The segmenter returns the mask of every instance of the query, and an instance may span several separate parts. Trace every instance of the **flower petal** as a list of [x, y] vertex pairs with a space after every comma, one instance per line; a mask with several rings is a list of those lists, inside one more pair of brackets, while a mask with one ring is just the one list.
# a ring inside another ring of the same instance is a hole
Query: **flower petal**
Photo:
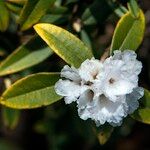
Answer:
[[136, 59], [137, 55], [134, 51], [128, 50], [126, 50], [122, 52], [117, 50], [118, 51], [114, 51], [113, 61], [114, 60], [122, 60], [124, 62], [124, 66], [123, 64], [121, 71], [122, 70], [123, 73], [125, 78], [128, 78], [128, 80], [133, 81], [135, 80], [133, 79], [137, 77], [134, 76], [137, 76], [141, 71], [142, 67], [142, 63]]
[[[89, 103], [84, 109], [78, 108], [78, 112], [81, 119], [85, 120], [89, 118], [90, 118], [95, 121], [97, 126], [101, 125], [107, 122], [113, 124], [113, 126], [118, 125], [120, 125], [122, 121], [122, 118], [126, 116], [127, 114], [127, 107], [126, 103], [119, 102], [115, 102], [115, 103], [111, 101], [107, 98], [105, 96], [101, 96], [100, 99], [98, 99]], [[125, 95], [124, 97], [120, 97], [120, 98], [125, 99]], [[124, 101], [123, 99], [122, 101]]]
[[81, 80], [80, 75], [79, 77], [78, 70], [76, 68], [72, 67], [71, 68], [67, 65], [65, 65], [61, 72], [61, 77], [66, 77], [64, 78], [69, 79], [76, 82], [80, 82]]
[[126, 96], [126, 100], [129, 107], [128, 113], [130, 114], [134, 112], [139, 106], [139, 104], [138, 100], [142, 97], [143, 97], [144, 93], [144, 89], [140, 87], [136, 87], [138, 88], [134, 88], [132, 93], [131, 93]]
[[87, 90], [83, 93], [82, 93], [77, 102], [79, 108], [83, 109], [93, 100], [94, 94], [91, 90]]
[[86, 90], [86, 87], [82, 87], [76, 83], [72, 82], [68, 80], [64, 80], [60, 79], [55, 85], [55, 90], [58, 95], [64, 96], [66, 97], [65, 100], [66, 104], [68, 104], [72, 102], [77, 100], [77, 99], [80, 95], [81, 94]]
[[120, 101], [114, 102], [110, 101], [109, 99], [104, 96], [102, 96], [100, 97], [99, 112], [99, 117], [100, 123], [104, 123], [107, 122], [111, 123], [111, 122], [119, 124], [122, 119], [123, 116], [124, 118], [127, 114], [127, 108], [124, 102], [123, 104], [124, 99], [125, 101], [125, 96], [120, 96]]
[[114, 83], [110, 84], [111, 83], [107, 83], [104, 88], [104, 92], [106, 96], [108, 96], [112, 101], [114, 97], [115, 98], [114, 96], [125, 95], [131, 93], [134, 87], [135, 89], [136, 85], [130, 82], [124, 80], [120, 80], [118, 81], [114, 81]]
[[96, 77], [98, 74], [100, 70], [101, 72], [102, 64], [100, 61], [93, 58], [94, 59], [88, 60], [90, 59], [85, 60], [81, 65], [79, 69], [79, 74], [82, 79], [87, 82], [90, 81], [92, 82]]
[[91, 114], [88, 110], [89, 109], [92, 107], [93, 107], [93, 101], [94, 93], [90, 90], [86, 90], [80, 97], [77, 102], [78, 103], [77, 108], [78, 106], [78, 113], [81, 119], [82, 118], [84, 120], [88, 120], [86, 119], [90, 118]]
[[122, 52], [119, 50], [115, 50], [117, 51], [114, 51], [113, 59], [116, 60], [121, 60], [125, 61], [136, 60], [137, 55], [134, 51], [130, 50], [125, 50]]

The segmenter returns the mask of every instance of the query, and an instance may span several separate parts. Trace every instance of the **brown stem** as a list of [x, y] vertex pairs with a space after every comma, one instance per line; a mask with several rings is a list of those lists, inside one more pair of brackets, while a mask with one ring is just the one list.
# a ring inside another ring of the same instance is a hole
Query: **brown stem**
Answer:
[[100, 59], [100, 61], [103, 61], [101, 62], [105, 61], [106, 58], [110, 56], [110, 46], [107, 48], [106, 48], [103, 54]]

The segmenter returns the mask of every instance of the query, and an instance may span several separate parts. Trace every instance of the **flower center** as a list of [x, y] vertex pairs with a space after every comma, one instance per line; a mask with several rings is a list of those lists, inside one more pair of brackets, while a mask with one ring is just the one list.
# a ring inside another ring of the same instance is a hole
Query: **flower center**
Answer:
[[84, 84], [90, 86], [93, 84], [93, 83], [89, 81]]
[[97, 79], [96, 78], [98, 74], [98, 71], [96, 71], [92, 73], [93, 79]]
[[110, 78], [109, 81], [110, 84], [112, 84], [116, 81], [112, 78]]
[[96, 79], [96, 77], [98, 73], [96, 73], [93, 75], [93, 79]]

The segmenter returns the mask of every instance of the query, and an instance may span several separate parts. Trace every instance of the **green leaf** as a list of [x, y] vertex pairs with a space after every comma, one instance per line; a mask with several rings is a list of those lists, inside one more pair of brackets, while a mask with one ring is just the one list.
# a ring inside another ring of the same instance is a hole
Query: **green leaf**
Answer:
[[82, 20], [84, 25], [93, 25], [97, 24], [97, 21], [92, 14], [89, 8], [87, 8], [83, 14], [82, 16]]
[[56, 14], [59, 15], [57, 14], [62, 15], [68, 11], [68, 8], [64, 6], [58, 6], [54, 5], [53, 7], [49, 8], [47, 12], [49, 13], [47, 14]]
[[96, 134], [100, 144], [103, 145], [108, 141], [114, 129], [112, 126], [106, 125], [100, 128], [101, 129], [96, 129]]
[[67, 22], [68, 16], [69, 15], [55, 14], [47, 14], [45, 15], [41, 18], [39, 22], [42, 23], [48, 23], [61, 24], [65, 22]]
[[75, 3], [79, 1], [77, 0], [67, 0], [65, 4], [66, 5], [73, 3]]
[[6, 4], [8, 9], [16, 14], [19, 14], [21, 12], [22, 8], [20, 5], [12, 4], [14, 3], [9, 3], [7, 2]]
[[28, 109], [40, 107], [49, 105], [61, 99], [63, 97], [58, 96], [55, 92], [54, 87], [54, 85], [59, 78], [59, 74], [53, 73], [37, 73], [39, 74], [35, 74], [31, 75], [19, 80], [16, 82], [11, 86], [2, 94], [1, 100], [0, 103], [8, 107], [19, 109]]
[[[2, 76], [14, 73], [30, 67], [35, 65], [41, 62], [51, 55], [52, 53], [52, 52], [49, 47], [42, 47], [39, 45], [43, 43], [40, 39], [36, 38], [33, 38], [32, 40], [16, 49], [13, 53], [6, 58], [0, 65], [0, 76]], [[33, 45], [37, 44], [36, 47]], [[37, 43], [38, 42], [40, 43]]]
[[85, 30], [81, 30], [81, 40], [90, 48], [88, 49], [92, 49], [92, 44], [90, 38]]
[[133, 18], [130, 12], [126, 13], [119, 21], [114, 32], [114, 33], [111, 45], [111, 52], [115, 50], [127, 50], [125, 49], [136, 50], [138, 48], [142, 41], [144, 35], [145, 25], [145, 19], [144, 15], [142, 11], [140, 11], [140, 14], [138, 18]]
[[131, 118], [135, 118], [134, 119], [147, 124], [150, 124], [150, 108], [140, 108], [134, 112], [131, 116], [133, 117]]
[[136, 0], [129, 0], [131, 1], [127, 3], [129, 10], [133, 17], [138, 18], [140, 13], [140, 8], [139, 8], [137, 3]]
[[9, 13], [4, 2], [4, 0], [0, 0], [0, 31], [2, 31], [2, 32], [6, 30], [8, 28], [9, 22]]
[[42, 38], [50, 47], [53, 51], [57, 54], [69, 64], [75, 66], [75, 67], [79, 67], [83, 61], [89, 58], [93, 57], [93, 55], [91, 51], [88, 47], [86, 47], [84, 43], [77, 38], [77, 37], [65, 30], [61, 28], [51, 24], [41, 23], [34, 26], [34, 28], [36, 31]]
[[146, 88], [144, 91], [144, 95], [142, 99], [141, 98], [141, 103], [142, 107], [146, 108], [150, 108], [150, 90], [149, 92]]
[[134, 117], [134, 119], [147, 124], [150, 124], [150, 93], [146, 88], [144, 91], [144, 95], [142, 99], [140, 101], [140, 108], [135, 111], [131, 116], [133, 119]]
[[21, 30], [23, 31], [28, 29], [34, 25], [34, 24], [38, 22], [40, 18], [44, 15], [49, 7], [54, 4], [55, 0], [28, 0], [24, 6], [24, 7], [21, 13], [20, 17], [19, 22], [21, 26]]
[[[98, 21], [98, 23], [102, 23], [107, 19], [110, 14], [111, 14], [112, 10], [108, 4], [106, 0], [96, 0], [87, 8], [86, 8], [82, 16], [82, 21], [84, 25], [93, 25], [97, 23]], [[100, 13], [97, 12], [97, 10], [100, 10]]]
[[114, 10], [115, 13], [120, 17], [121, 17], [127, 13], [129, 11], [126, 9], [127, 8], [121, 5], [119, 5], [119, 7]]
[[28, 1], [26, 0], [7, 0], [7, 2], [15, 4], [17, 4], [21, 5], [26, 4], [24, 3]]
[[19, 121], [20, 115], [20, 111], [15, 109], [11, 109], [6, 107], [2, 107], [2, 118], [5, 126], [11, 129], [14, 129], [17, 125]]

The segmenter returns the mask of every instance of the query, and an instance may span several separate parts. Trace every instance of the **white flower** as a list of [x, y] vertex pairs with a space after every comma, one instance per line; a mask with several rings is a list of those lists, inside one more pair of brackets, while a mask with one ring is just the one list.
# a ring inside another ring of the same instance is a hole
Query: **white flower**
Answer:
[[61, 72], [61, 76], [65, 79], [60, 79], [55, 85], [56, 93], [64, 97], [66, 104], [76, 101], [77, 102], [78, 112], [79, 116], [84, 120], [90, 118], [96, 122], [97, 126], [101, 125], [107, 122], [114, 126], [121, 125], [123, 118], [129, 114], [134, 112], [138, 108], [139, 104], [138, 100], [143, 96], [144, 92], [143, 88], [138, 87], [138, 76], [141, 71], [142, 66], [141, 62], [136, 59], [136, 53], [133, 51], [127, 50], [123, 52], [117, 50], [114, 51], [114, 55], [108, 58], [103, 62], [99, 61], [94, 58], [85, 60], [78, 69], [74, 68], [75, 67], [64, 66]]

